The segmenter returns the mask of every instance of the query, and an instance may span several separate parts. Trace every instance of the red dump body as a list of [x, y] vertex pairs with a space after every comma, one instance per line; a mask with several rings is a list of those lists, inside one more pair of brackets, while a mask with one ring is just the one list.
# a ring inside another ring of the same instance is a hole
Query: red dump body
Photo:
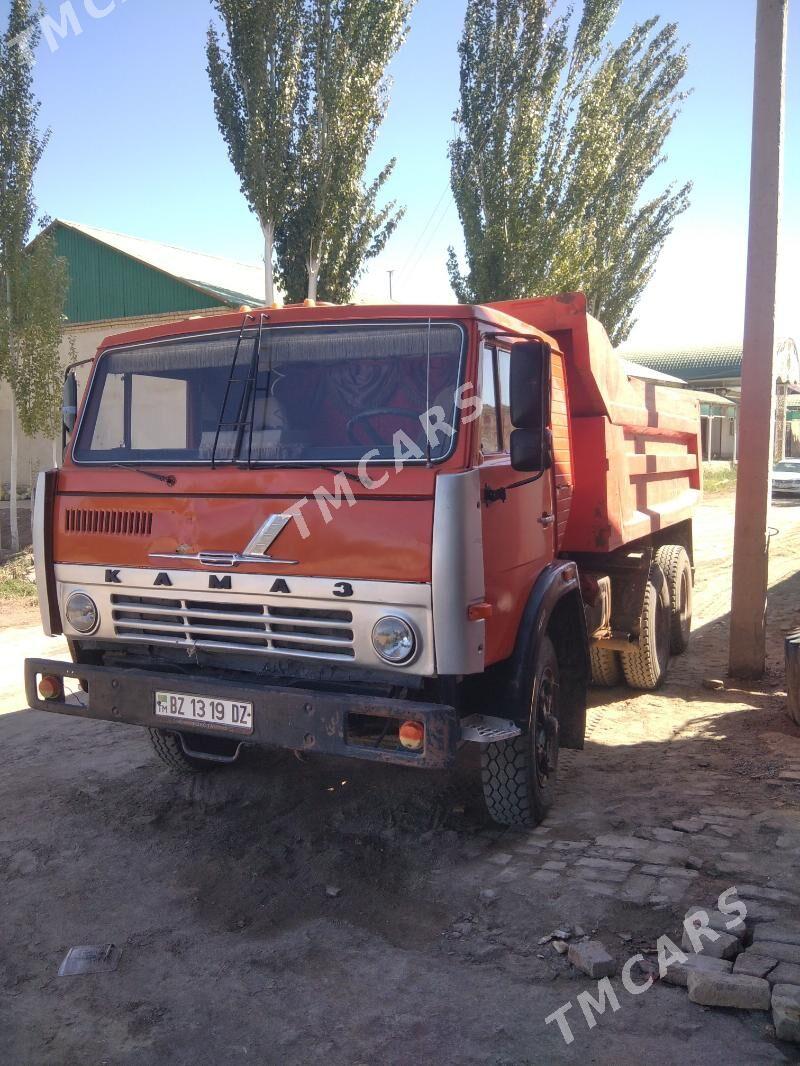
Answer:
[[566, 382], [566, 402], [561, 401], [560, 359], [554, 359], [553, 433], [560, 526], [565, 527], [558, 546], [562, 553], [609, 551], [692, 517], [702, 490], [700, 427], [698, 403], [692, 392], [628, 376], [624, 362], [613, 349], [602, 325], [587, 313], [585, 295], [577, 294], [492, 304], [493, 308], [531, 325], [551, 336], [562, 353]]

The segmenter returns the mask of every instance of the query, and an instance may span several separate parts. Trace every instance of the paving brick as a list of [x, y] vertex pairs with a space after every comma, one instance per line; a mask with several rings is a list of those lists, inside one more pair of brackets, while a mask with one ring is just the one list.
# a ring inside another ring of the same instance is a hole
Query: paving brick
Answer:
[[561, 871], [567, 868], [567, 864], [564, 862], [550, 860], [542, 864], [542, 870], [553, 871]]
[[633, 868], [634, 863], [597, 858], [582, 858], [576, 861], [576, 866], [619, 871], [620, 872], [629, 873]]
[[576, 865], [573, 869], [574, 874], [584, 880], [594, 881], [601, 881], [617, 883], [621, 883], [627, 879], [628, 875], [625, 871], [615, 869], [584, 867]]
[[631, 874], [622, 887], [620, 897], [623, 901], [644, 904], [656, 890], [656, 878], [651, 876], [646, 876], [642, 874]]
[[608, 835], [597, 838], [596, 845], [612, 848], [616, 851], [624, 853], [619, 855], [620, 859], [644, 863], [650, 863], [662, 865], [679, 864], [684, 863], [690, 854], [688, 848], [682, 846], [651, 842], [638, 838], [613, 835]]
[[704, 819], [695, 817], [673, 821], [672, 825], [674, 830], [678, 831], [684, 834], [693, 834], [701, 832], [705, 827], [706, 823]]
[[778, 1038], [789, 1042], [800, 1043], [800, 987], [789, 985], [775, 985], [772, 991], [772, 1000], [773, 1020]]
[[676, 878], [660, 877], [657, 882], [656, 893], [661, 896], [665, 897], [670, 903], [678, 903], [683, 900], [691, 885], [691, 882], [684, 878]]
[[644, 864], [641, 871], [644, 874], [654, 876], [664, 876], [674, 878], [682, 878], [693, 879], [699, 876], [697, 871], [682, 867], [664, 866]]
[[765, 940], [787, 944], [800, 945], [800, 925], [779, 923], [764, 923], [756, 926], [753, 931], [753, 939], [754, 943]]
[[715, 908], [706, 908], [696, 905], [688, 908], [685, 918], [690, 918], [697, 913], [703, 913], [706, 917], [705, 924], [719, 932], [729, 933], [744, 939], [747, 932], [745, 922], [740, 919], [736, 919], [734, 915], [724, 915]]
[[695, 971], [688, 973], [687, 984], [690, 1001], [704, 1006], [726, 1007], [747, 1010], [768, 1010], [771, 1003], [771, 991], [769, 983], [765, 980], [744, 975], [724, 974]]
[[760, 940], [755, 943], [760, 951], [772, 958], [776, 958], [780, 962], [788, 962], [796, 965], [800, 965], [800, 945], [779, 943], [766, 940]]
[[568, 955], [569, 962], [593, 979], [597, 979], [607, 976], [612, 976], [616, 971], [616, 963], [600, 941], [584, 941], [570, 945]]
[[553, 842], [552, 846], [554, 850], [574, 852], [575, 851], [582, 851], [589, 846], [590, 841], [575, 841], [559, 840]]
[[733, 851], [729, 851], [727, 852], [722, 852], [721, 857], [725, 862], [736, 863], [743, 865], [747, 865], [753, 862], [753, 857], [750, 853]]
[[784, 962], [779, 962], [775, 969], [768, 974], [767, 978], [771, 984], [783, 984], [796, 986], [800, 986], [800, 965]]
[[[702, 950], [697, 954], [720, 959], [734, 959], [741, 950], [741, 943], [737, 937], [727, 933], [721, 932], [717, 933], [717, 939], [713, 940], [708, 936], [704, 935], [702, 931], [697, 934], [702, 942]], [[687, 930], [684, 928], [681, 944], [685, 951], [694, 951], [694, 946]]]
[[625, 848], [631, 848], [636, 849], [641, 845], [642, 841], [634, 836], [626, 836], [618, 834], [605, 834], [596, 838], [595, 843], [600, 846], [607, 847], [614, 849]]
[[488, 857], [488, 861], [496, 865], [505, 866], [513, 860], [513, 855], [508, 853], [496, 853]]
[[736, 886], [739, 897], [746, 900], [751, 899], [758, 901], [780, 902], [800, 904], [800, 896], [787, 891], [766, 886], [747, 884], [740, 884]]
[[733, 973], [762, 978], [766, 978], [778, 965], [777, 960], [757, 954], [752, 951], [745, 951], [736, 958], [733, 968]]
[[530, 879], [542, 883], [553, 883], [561, 879], [561, 875], [553, 871], [544, 870], [540, 870], [532, 874]]
[[675, 962], [668, 969], [664, 978], [667, 983], [687, 987], [688, 973], [693, 972], [700, 972], [730, 974], [733, 965], [730, 961], [708, 957], [703, 955], [690, 954], [685, 963]]
[[679, 831], [672, 829], [660, 827], [645, 827], [636, 834], [641, 837], [663, 843], [675, 843], [680, 844], [685, 841], [685, 834]]
[[710, 806], [699, 811], [700, 817], [711, 817], [720, 816], [737, 819], [745, 819], [751, 817], [753, 812], [741, 807], [721, 806]]
[[710, 823], [708, 826], [709, 830], [727, 839], [731, 839], [737, 835], [738, 830], [727, 826]]

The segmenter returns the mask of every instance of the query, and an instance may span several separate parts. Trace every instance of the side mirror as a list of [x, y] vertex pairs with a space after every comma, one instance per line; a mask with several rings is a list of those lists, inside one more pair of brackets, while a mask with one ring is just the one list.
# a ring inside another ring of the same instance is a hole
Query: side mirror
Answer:
[[513, 344], [510, 355], [510, 393], [511, 421], [515, 429], [511, 436], [511, 464], [513, 469], [521, 471], [540, 471], [550, 467], [550, 436], [548, 427], [550, 408], [550, 347], [546, 342], [535, 340]]
[[532, 430], [516, 429], [511, 433], [510, 441], [511, 447], [511, 465], [514, 470], [524, 472], [538, 472], [549, 468], [551, 460], [550, 453], [550, 432], [546, 428], [542, 435]]
[[64, 381], [62, 395], [62, 420], [64, 428], [67, 434], [71, 433], [75, 425], [77, 417], [78, 395], [76, 375], [70, 371], [66, 376]]

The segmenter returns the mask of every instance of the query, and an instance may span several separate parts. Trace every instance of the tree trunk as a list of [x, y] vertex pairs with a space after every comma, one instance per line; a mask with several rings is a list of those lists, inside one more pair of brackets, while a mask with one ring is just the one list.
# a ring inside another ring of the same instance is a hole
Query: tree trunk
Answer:
[[317, 301], [319, 275], [321, 264], [321, 250], [312, 248], [306, 261], [308, 276], [308, 300]]
[[57, 468], [60, 466], [61, 458], [61, 442], [56, 438], [54, 438], [52, 444], [52, 462], [53, 468]]
[[20, 546], [18, 519], [17, 493], [18, 471], [18, 437], [16, 407], [16, 399], [12, 389], [12, 399], [10, 417], [11, 430], [10, 485], [10, 524], [11, 548], [13, 552], [19, 552]]
[[274, 270], [274, 248], [275, 226], [273, 221], [262, 222], [262, 230], [264, 238], [265, 291], [265, 306], [271, 306], [275, 301]]

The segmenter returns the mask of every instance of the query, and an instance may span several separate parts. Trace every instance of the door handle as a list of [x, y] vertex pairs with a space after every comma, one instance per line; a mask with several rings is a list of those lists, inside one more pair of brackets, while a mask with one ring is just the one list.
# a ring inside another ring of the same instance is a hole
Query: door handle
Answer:
[[543, 513], [541, 517], [538, 520], [541, 525], [546, 528], [552, 526], [555, 521], [555, 515], [552, 513]]

